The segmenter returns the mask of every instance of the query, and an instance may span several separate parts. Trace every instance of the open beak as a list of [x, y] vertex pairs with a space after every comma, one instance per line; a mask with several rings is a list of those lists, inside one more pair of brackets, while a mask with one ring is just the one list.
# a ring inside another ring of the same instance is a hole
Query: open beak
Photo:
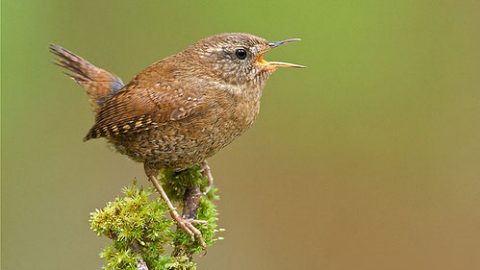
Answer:
[[284, 62], [270, 61], [270, 62], [265, 60], [264, 58], [264, 54], [270, 50], [270, 49], [275, 48], [281, 45], [289, 42], [300, 41], [300, 39], [298, 38], [290, 38], [292, 39], [281, 40], [283, 41], [272, 42], [268, 43], [268, 44], [270, 48], [266, 51], [260, 54], [260, 55], [257, 60], [257, 63], [268, 68], [273, 68], [275, 69], [279, 67], [300, 68], [305, 68], [305, 66], [291, 63]]

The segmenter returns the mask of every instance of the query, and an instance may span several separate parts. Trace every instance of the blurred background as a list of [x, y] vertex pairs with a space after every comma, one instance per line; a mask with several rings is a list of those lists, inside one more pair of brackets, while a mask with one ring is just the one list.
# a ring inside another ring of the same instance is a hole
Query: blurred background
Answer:
[[103, 206], [136, 177], [142, 185], [148, 185], [141, 165], [113, 152], [103, 140], [81, 142], [94, 119], [82, 89], [62, 74], [54, 64], [46, 46], [54, 41], [116, 74], [126, 81], [151, 63], [177, 52], [203, 37], [222, 32], [249, 32], [271, 40], [299, 37], [304, 41], [280, 48], [268, 55], [268, 59], [304, 64], [309, 68], [301, 70], [280, 70], [270, 78], [264, 93], [261, 113], [254, 127], [242, 137], [210, 160], [220, 195], [220, 225], [227, 229], [224, 240], [210, 248], [206, 257], [197, 258], [201, 269], [480, 269], [480, 3], [476, 1], [378, 0], [356, 1], [238, 1], [226, 4], [222, 1], [41, 1], [3, 0], [2, 8], [2, 269], [99, 269], [102, 263], [98, 255], [107, 240], [99, 238], [89, 229], [88, 219], [90, 211]]

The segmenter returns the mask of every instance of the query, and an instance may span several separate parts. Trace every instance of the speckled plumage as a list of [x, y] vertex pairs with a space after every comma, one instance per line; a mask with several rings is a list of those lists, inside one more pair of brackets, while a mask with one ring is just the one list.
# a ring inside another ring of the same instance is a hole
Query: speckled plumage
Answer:
[[[118, 117], [110, 118], [103, 115], [110, 113], [118, 115], [115, 111], [121, 101], [116, 101], [117, 96], [105, 104], [105, 108], [109, 108], [110, 102], [114, 103], [111, 110], [100, 111], [97, 123], [92, 129], [96, 136], [102, 135], [102, 128], [108, 127], [106, 136], [119, 152], [126, 154], [136, 160], [149, 163], [161, 167], [173, 168], [178, 170], [187, 168], [206, 159], [231, 142], [238, 136], [251, 126], [259, 110], [261, 89], [254, 89], [246, 90], [239, 94], [235, 94], [229, 91], [220, 90], [206, 80], [182, 85], [181, 81], [166, 79], [169, 74], [161, 77], [164, 82], [148, 85], [141, 85], [147, 90], [137, 93], [127, 85], [123, 93], [118, 94], [119, 99], [133, 100], [137, 99], [142, 100], [142, 110], [135, 110], [136, 116], [126, 118]], [[117, 136], [113, 130], [125, 131], [122, 126], [129, 123], [132, 127], [126, 132], [119, 132]], [[142, 80], [137, 84], [134, 78], [135, 88], [142, 84]], [[127, 104], [123, 111], [130, 111]], [[165, 93], [165, 89], [172, 89]]]
[[270, 43], [261, 38], [246, 33], [225, 33], [203, 39], [177, 54], [155, 63], [138, 74], [125, 87], [119, 78], [102, 69], [96, 67], [80, 57], [57, 45], [50, 45], [51, 51], [59, 57], [56, 63], [68, 70], [67, 74], [86, 89], [96, 117], [95, 123], [86, 136], [85, 140], [104, 137], [120, 152], [144, 164], [147, 175], [169, 206], [171, 215], [183, 229], [201, 239], [201, 233], [191, 224], [195, 222], [179, 216], [156, 178], [160, 167], [181, 170], [201, 162], [209, 180], [214, 181], [205, 160], [230, 143], [250, 127], [259, 113], [262, 90], [268, 77], [279, 67], [303, 67], [298, 65], [279, 62], [266, 62], [263, 57], [269, 50], [293, 39]]
[[[247, 47], [256, 52], [267, 51], [268, 41], [249, 35], [244, 34], [235, 36], [220, 35], [205, 39], [178, 54], [157, 62], [140, 73], [118, 93], [104, 103], [97, 115], [96, 122], [85, 139], [106, 137], [120, 153], [126, 154], [135, 160], [148, 163], [160, 168], [165, 167], [179, 170], [187, 168], [208, 158], [227, 145], [251, 126], [259, 111], [260, 99], [265, 80], [273, 70], [258, 70], [249, 65], [244, 67], [233, 65], [230, 58], [219, 59], [219, 51], [224, 57], [223, 51], [230, 48], [234, 49], [241, 45]], [[236, 75], [241, 72], [246, 75]]]

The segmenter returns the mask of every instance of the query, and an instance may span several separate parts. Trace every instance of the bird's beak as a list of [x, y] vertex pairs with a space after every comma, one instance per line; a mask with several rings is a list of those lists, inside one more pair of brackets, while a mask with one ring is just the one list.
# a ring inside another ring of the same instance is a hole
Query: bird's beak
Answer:
[[301, 41], [301, 39], [297, 38], [292, 38], [288, 39], [280, 41], [274, 42], [270, 42], [268, 45], [272, 48], [274, 48], [286, 43], [291, 42], [297, 41]]
[[305, 68], [305, 66], [291, 63], [284, 62], [270, 61], [270, 62], [265, 60], [264, 58], [264, 54], [269, 51], [271, 50], [269, 49], [275, 48], [281, 45], [289, 42], [300, 41], [300, 39], [298, 38], [290, 38], [292, 39], [281, 40], [283, 41], [272, 42], [268, 43], [269, 47], [265, 52], [261, 53], [257, 60], [258, 64], [267, 68], [271, 68], [275, 69], [279, 67], [300, 68]]

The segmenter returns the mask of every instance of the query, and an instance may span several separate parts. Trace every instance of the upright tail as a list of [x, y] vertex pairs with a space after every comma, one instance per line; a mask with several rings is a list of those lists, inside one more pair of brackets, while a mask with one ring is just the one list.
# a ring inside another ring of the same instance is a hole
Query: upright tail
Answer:
[[89, 98], [89, 101], [93, 111], [98, 112], [104, 102], [121, 89], [123, 88], [124, 84], [120, 78], [103, 69], [99, 68], [88, 62], [88, 61], [56, 44], [51, 44], [49, 47], [51, 52], [57, 56], [55, 63], [56, 64], [66, 69], [65, 74], [74, 80], [84, 88]]

